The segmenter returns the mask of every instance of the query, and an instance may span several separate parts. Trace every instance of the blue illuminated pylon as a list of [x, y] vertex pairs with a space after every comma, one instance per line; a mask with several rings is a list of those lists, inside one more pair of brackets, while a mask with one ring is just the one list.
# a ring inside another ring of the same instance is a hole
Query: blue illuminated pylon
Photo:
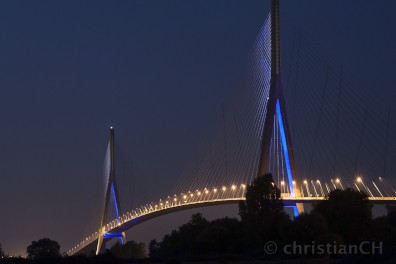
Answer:
[[[300, 197], [300, 192], [298, 186], [299, 182], [295, 163], [294, 154], [289, 127], [288, 122], [281, 80], [280, 55], [280, 34], [279, 11], [279, 0], [272, 0], [271, 13], [271, 47], [270, 45], [271, 54], [270, 58], [271, 72], [270, 87], [268, 99], [266, 107], [266, 114], [263, 133], [262, 137], [260, 157], [258, 171], [258, 176], [264, 175], [268, 170], [271, 142], [273, 135], [274, 121], [276, 117], [279, 128], [279, 131], [287, 175], [289, 185], [290, 195], [293, 197]], [[293, 207], [295, 214], [303, 212], [303, 204], [294, 204]]]
[[103, 212], [102, 219], [99, 231], [97, 248], [96, 253], [97, 255], [104, 251], [105, 246], [104, 239], [120, 238], [122, 244], [124, 244], [126, 240], [125, 232], [119, 233], [107, 233], [105, 223], [106, 225], [106, 219], [108, 208], [110, 198], [112, 198], [114, 203], [114, 209], [116, 216], [117, 223], [121, 225], [121, 219], [119, 214], [120, 210], [120, 205], [117, 187], [115, 173], [115, 168], [114, 141], [114, 129], [112, 126], [110, 129], [110, 135], [108, 151], [110, 152], [106, 156], [106, 177], [108, 177], [105, 197], [104, 204], [104, 208]]
[[279, 128], [281, 139], [282, 146], [285, 162], [289, 185], [290, 191], [290, 193], [294, 194], [295, 192], [293, 184], [293, 176], [291, 168], [290, 158], [288, 148], [288, 144], [287, 144], [285, 128], [284, 127], [282, 114], [279, 101], [278, 99], [276, 102], [276, 115], [278, 120]]

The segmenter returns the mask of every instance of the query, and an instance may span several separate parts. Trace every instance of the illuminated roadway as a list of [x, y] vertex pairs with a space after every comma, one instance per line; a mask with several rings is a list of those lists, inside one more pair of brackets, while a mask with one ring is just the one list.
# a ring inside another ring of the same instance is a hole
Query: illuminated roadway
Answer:
[[[180, 211], [203, 207], [232, 204], [236, 204], [244, 200], [245, 185], [241, 184], [238, 188], [235, 184], [228, 188], [224, 186], [221, 188], [205, 189], [202, 191], [189, 192], [172, 197], [168, 196], [166, 200], [161, 200], [156, 203], [147, 204], [126, 213], [121, 216], [120, 223], [115, 219], [106, 225], [105, 230], [108, 237], [111, 237], [112, 234], [117, 234], [124, 232], [137, 225], [154, 218], [164, 215]], [[99, 232], [95, 232], [67, 252], [70, 255], [82, 253], [88, 253], [96, 247]], [[299, 198], [292, 197], [288, 194], [281, 194], [285, 207], [295, 205], [296, 203], [309, 204], [325, 200], [327, 198], [323, 196], [297, 197]], [[396, 197], [367, 197], [370, 203], [375, 204], [396, 205]], [[110, 240], [111, 238], [105, 239]]]

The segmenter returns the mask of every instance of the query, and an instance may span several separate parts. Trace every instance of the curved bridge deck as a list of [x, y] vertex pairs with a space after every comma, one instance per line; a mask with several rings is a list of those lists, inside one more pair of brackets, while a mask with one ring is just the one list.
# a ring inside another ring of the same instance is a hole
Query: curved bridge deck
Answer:
[[[201, 192], [197, 191], [193, 193], [189, 192], [178, 196], [169, 197], [156, 203], [147, 204], [122, 215], [120, 224], [116, 219], [107, 224], [105, 230], [107, 234], [115, 234], [126, 231], [139, 224], [154, 218], [164, 215], [179, 211], [203, 207], [231, 204], [236, 204], [244, 200], [244, 191], [245, 185], [242, 184], [238, 189], [234, 184], [228, 189], [223, 186], [220, 190], [214, 189], [210, 191], [205, 189]], [[70, 255], [82, 253], [87, 253], [87, 249], [93, 249], [96, 245], [98, 237], [98, 230], [67, 252]], [[325, 197], [292, 197], [288, 194], [283, 194], [282, 196], [285, 206], [295, 205], [297, 203], [310, 204], [327, 199]], [[373, 204], [383, 204], [396, 205], [396, 197], [369, 197], [369, 201]]]

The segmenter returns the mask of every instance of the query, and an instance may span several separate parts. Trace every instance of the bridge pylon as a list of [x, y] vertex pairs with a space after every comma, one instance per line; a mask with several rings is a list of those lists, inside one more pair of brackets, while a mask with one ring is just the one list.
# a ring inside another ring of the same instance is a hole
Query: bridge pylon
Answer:
[[[281, 143], [289, 186], [291, 196], [297, 197], [301, 197], [296, 165], [290, 131], [287, 117], [285, 101], [282, 87], [280, 61], [280, 25], [279, 0], [272, 0], [271, 9], [271, 66], [270, 89], [266, 109], [266, 115], [264, 123], [264, 128], [261, 140], [261, 147], [258, 171], [258, 176], [264, 175], [269, 169], [269, 160], [271, 144], [271, 140], [273, 136], [275, 119], [278, 126], [279, 136]], [[302, 213], [304, 209], [302, 204], [296, 204], [294, 208], [295, 214]]]
[[110, 127], [108, 150], [109, 153], [106, 156], [106, 164], [105, 171], [107, 179], [107, 185], [105, 195], [104, 205], [102, 218], [99, 231], [97, 247], [96, 251], [96, 255], [102, 253], [105, 249], [105, 239], [118, 238], [120, 239], [122, 244], [124, 244], [126, 240], [125, 232], [117, 234], [110, 234], [106, 233], [106, 219], [108, 211], [110, 199], [112, 199], [114, 204], [114, 209], [116, 217], [117, 224], [121, 224], [121, 219], [119, 213], [121, 211], [117, 185], [116, 182], [115, 172], [114, 133], [114, 128]]

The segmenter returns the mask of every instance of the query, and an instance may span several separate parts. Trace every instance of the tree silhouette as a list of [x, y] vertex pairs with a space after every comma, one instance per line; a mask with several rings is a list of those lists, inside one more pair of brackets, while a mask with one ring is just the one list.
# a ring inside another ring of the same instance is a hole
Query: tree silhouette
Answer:
[[314, 207], [313, 212], [322, 214], [326, 219], [329, 229], [334, 233], [342, 236], [347, 243], [353, 243], [362, 241], [366, 239], [370, 236], [369, 232], [372, 219], [371, 207], [369, 204], [367, 194], [348, 188], [344, 190], [337, 189], [330, 192], [328, 199], [320, 202]]
[[240, 251], [242, 243], [238, 243], [243, 232], [242, 231], [241, 223], [238, 219], [225, 217], [211, 221], [210, 222], [203, 217], [201, 213], [192, 215], [191, 220], [170, 233], [164, 236], [161, 242], [157, 242], [156, 240], [152, 240], [149, 245], [149, 258], [166, 260], [184, 258], [207, 256], [216, 256], [224, 254], [233, 254]]
[[388, 212], [387, 216], [389, 220], [389, 224], [394, 227], [396, 228], [396, 208], [393, 206], [387, 205]]
[[112, 246], [111, 250], [110, 250], [114, 257], [125, 259], [130, 259], [132, 258], [137, 259], [141, 259], [146, 257], [146, 248], [144, 243], [137, 243], [134, 241], [128, 241], [125, 245], [121, 245], [118, 241], [115, 245]]
[[289, 217], [283, 209], [283, 202], [281, 198], [281, 192], [276, 186], [273, 179], [272, 174], [266, 174], [256, 178], [252, 183], [247, 186], [245, 195], [246, 199], [245, 201], [241, 201], [239, 207], [239, 212], [242, 221], [245, 226], [246, 245], [250, 247], [260, 247], [267, 241], [273, 241], [278, 242], [282, 241], [282, 228], [290, 223]]
[[2, 246], [0, 243], [0, 258], [4, 258], [5, 256], [5, 254], [2, 248]]
[[152, 239], [154, 240], [151, 240], [148, 246], [149, 253], [149, 257], [152, 259], [156, 259], [160, 257], [159, 250], [160, 252], [160, 244], [156, 239]]
[[293, 236], [291, 237], [293, 241], [296, 241], [303, 244], [309, 244], [314, 241], [321, 237], [325, 234], [329, 233], [327, 221], [325, 217], [321, 214], [316, 212], [309, 213], [305, 213], [301, 215], [294, 219], [292, 226], [292, 232]]
[[32, 259], [47, 258], [59, 257], [60, 255], [60, 246], [58, 242], [51, 240], [47, 238], [44, 238], [37, 241], [33, 241], [32, 244], [27, 247], [28, 258]]
[[195, 246], [194, 250], [196, 255], [204, 254], [209, 255], [219, 255], [223, 253], [234, 253], [239, 247], [234, 246], [240, 237], [241, 224], [237, 219], [225, 217], [225, 218], [218, 219], [211, 221], [209, 225], [204, 229], [200, 233], [195, 240]]
[[192, 215], [191, 220], [186, 224], [180, 226], [178, 230], [173, 230], [170, 234], [165, 236], [161, 244], [160, 254], [162, 258], [178, 257], [189, 256], [193, 255], [196, 251], [196, 239], [201, 232], [209, 225], [208, 221], [203, 217], [201, 213], [196, 214]]

